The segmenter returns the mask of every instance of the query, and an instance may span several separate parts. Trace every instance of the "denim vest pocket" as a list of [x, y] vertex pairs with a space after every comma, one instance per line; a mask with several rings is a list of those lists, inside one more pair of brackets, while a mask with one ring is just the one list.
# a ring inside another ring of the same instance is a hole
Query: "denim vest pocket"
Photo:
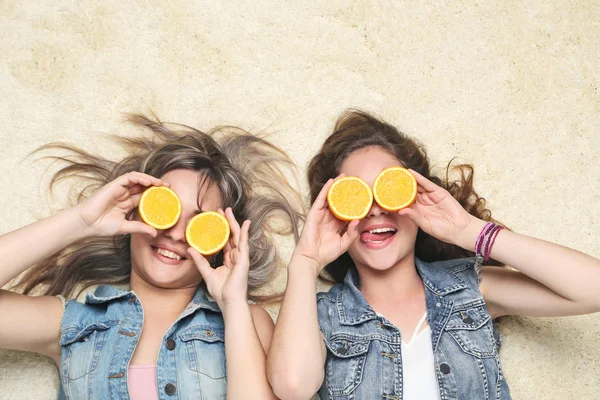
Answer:
[[325, 343], [329, 351], [328, 358], [326, 365], [326, 383], [330, 396], [346, 396], [351, 395], [362, 381], [364, 365], [371, 341], [344, 334], [335, 334], [325, 340]]
[[179, 334], [179, 338], [185, 343], [188, 365], [191, 370], [207, 376], [213, 379], [223, 379], [226, 375], [224, 335], [224, 330], [220, 327], [204, 325], [195, 325], [186, 329]]
[[76, 380], [94, 371], [97, 365], [103, 346], [106, 335], [111, 326], [106, 323], [93, 323], [83, 327], [68, 327], [61, 332], [60, 345], [64, 347], [66, 351], [61, 364], [62, 374], [71, 380]]
[[473, 306], [456, 311], [452, 313], [446, 325], [445, 329], [453, 338], [464, 352], [479, 358], [496, 357], [497, 351], [493, 334], [491, 318], [483, 305], [473, 305]]

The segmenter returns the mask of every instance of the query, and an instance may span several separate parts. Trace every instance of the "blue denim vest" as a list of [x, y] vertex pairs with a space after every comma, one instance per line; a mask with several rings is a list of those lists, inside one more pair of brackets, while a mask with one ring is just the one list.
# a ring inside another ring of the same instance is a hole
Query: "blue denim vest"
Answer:
[[[494, 399], [505, 400], [511, 398], [501, 367], [498, 352], [500, 345], [500, 336], [491, 319], [479, 289], [479, 279], [480, 257], [438, 262], [428, 264], [415, 259], [417, 270], [424, 283], [428, 321], [430, 325], [436, 377], [441, 399]], [[383, 317], [378, 316], [358, 289], [358, 277], [355, 269], [351, 267], [343, 282], [335, 286], [328, 292], [318, 294], [318, 318], [327, 349], [327, 356], [324, 381], [319, 393], [321, 400], [334, 399], [392, 399], [399, 400], [403, 398], [403, 378], [400, 331], [391, 323]]]
[[[127, 381], [129, 364], [140, 336], [143, 324], [143, 309], [134, 292], [120, 290], [112, 286], [102, 285], [86, 297], [85, 304], [72, 300], [67, 303], [60, 329], [61, 359], [60, 369], [61, 387], [58, 399], [129, 399]], [[199, 286], [192, 300], [166, 333], [157, 358], [157, 383], [159, 399], [226, 399], [226, 372], [224, 342], [224, 324], [222, 315], [216, 303], [208, 299], [204, 290]]]

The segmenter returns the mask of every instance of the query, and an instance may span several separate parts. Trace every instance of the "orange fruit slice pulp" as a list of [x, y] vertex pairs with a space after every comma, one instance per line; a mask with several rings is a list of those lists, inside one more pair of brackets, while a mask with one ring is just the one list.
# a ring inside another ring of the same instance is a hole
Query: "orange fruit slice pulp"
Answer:
[[327, 196], [328, 205], [332, 213], [339, 219], [346, 221], [364, 218], [368, 213], [372, 205], [373, 199], [373, 195], [370, 187], [362, 179], [352, 176], [340, 178], [334, 181], [329, 190]]
[[377, 177], [374, 183], [373, 188], [374, 198], [381, 208], [393, 212], [408, 207], [414, 203], [417, 193], [417, 183], [413, 175], [407, 169], [400, 167], [391, 167], [383, 170]]
[[168, 187], [160, 186], [154, 186], [145, 190], [140, 199], [138, 210], [143, 221], [156, 229], [167, 229], [175, 225], [179, 219], [181, 214], [181, 204], [179, 199], [175, 192]]
[[219, 213], [211, 211], [207, 211], [194, 216], [189, 222], [186, 229], [186, 239], [189, 245], [195, 249], [201, 254], [206, 256], [215, 254], [225, 247], [230, 236], [230, 228], [227, 219]]

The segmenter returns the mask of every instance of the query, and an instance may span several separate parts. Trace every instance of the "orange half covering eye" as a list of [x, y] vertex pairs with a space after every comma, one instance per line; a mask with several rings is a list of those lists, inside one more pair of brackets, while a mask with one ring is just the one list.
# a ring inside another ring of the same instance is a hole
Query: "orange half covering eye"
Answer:
[[174, 191], [167, 187], [161, 186], [155, 186], [145, 190], [140, 199], [138, 210], [143, 221], [156, 229], [164, 230], [170, 228], [176, 224], [181, 215], [182, 208], [180, 200]]
[[328, 205], [331, 211], [337, 218], [345, 221], [349, 221], [364, 218], [368, 213], [372, 205], [373, 199], [373, 194], [370, 187], [360, 178], [353, 176], [339, 178], [335, 180], [329, 189], [327, 196]]
[[195, 249], [201, 254], [206, 256], [215, 254], [225, 247], [230, 237], [230, 228], [227, 219], [219, 213], [211, 211], [207, 211], [194, 216], [189, 222], [186, 229], [186, 239], [189, 245]]
[[374, 183], [373, 190], [374, 199], [382, 209], [393, 212], [408, 207], [414, 203], [417, 193], [417, 183], [413, 175], [407, 169], [400, 167], [392, 167], [383, 170], [377, 177]]

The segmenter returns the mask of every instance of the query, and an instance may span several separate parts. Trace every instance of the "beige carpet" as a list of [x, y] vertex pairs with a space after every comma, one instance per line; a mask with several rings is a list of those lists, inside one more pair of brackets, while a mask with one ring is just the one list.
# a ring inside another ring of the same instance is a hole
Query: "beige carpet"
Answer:
[[[598, 56], [600, 52], [600, 8], [597, 1], [434, 1], [430, 3], [379, 1], [214, 1], [48, 1], [22, 2], [0, 0], [0, 118], [2, 186], [0, 232], [8, 232], [48, 213], [47, 199], [39, 183], [47, 165], [24, 158], [30, 151], [51, 140], [69, 140], [106, 155], [114, 152], [98, 132], [130, 132], [121, 122], [120, 112], [154, 110], [161, 118], [207, 129], [223, 122], [255, 131], [274, 131], [273, 140], [290, 152], [303, 169], [343, 109], [352, 106], [373, 111], [425, 142], [434, 161], [439, 165], [455, 156], [477, 166], [476, 186], [489, 200], [495, 216], [519, 232], [555, 241], [600, 257], [600, 204]], [[589, 316], [555, 319], [508, 318], [500, 325], [506, 341], [501, 357], [515, 399], [600, 399], [600, 315]], [[0, 351], [0, 398], [5, 399], [55, 399], [57, 385], [56, 372], [51, 362], [37, 355]], [[282, 288], [283, 274], [275, 285]]]

